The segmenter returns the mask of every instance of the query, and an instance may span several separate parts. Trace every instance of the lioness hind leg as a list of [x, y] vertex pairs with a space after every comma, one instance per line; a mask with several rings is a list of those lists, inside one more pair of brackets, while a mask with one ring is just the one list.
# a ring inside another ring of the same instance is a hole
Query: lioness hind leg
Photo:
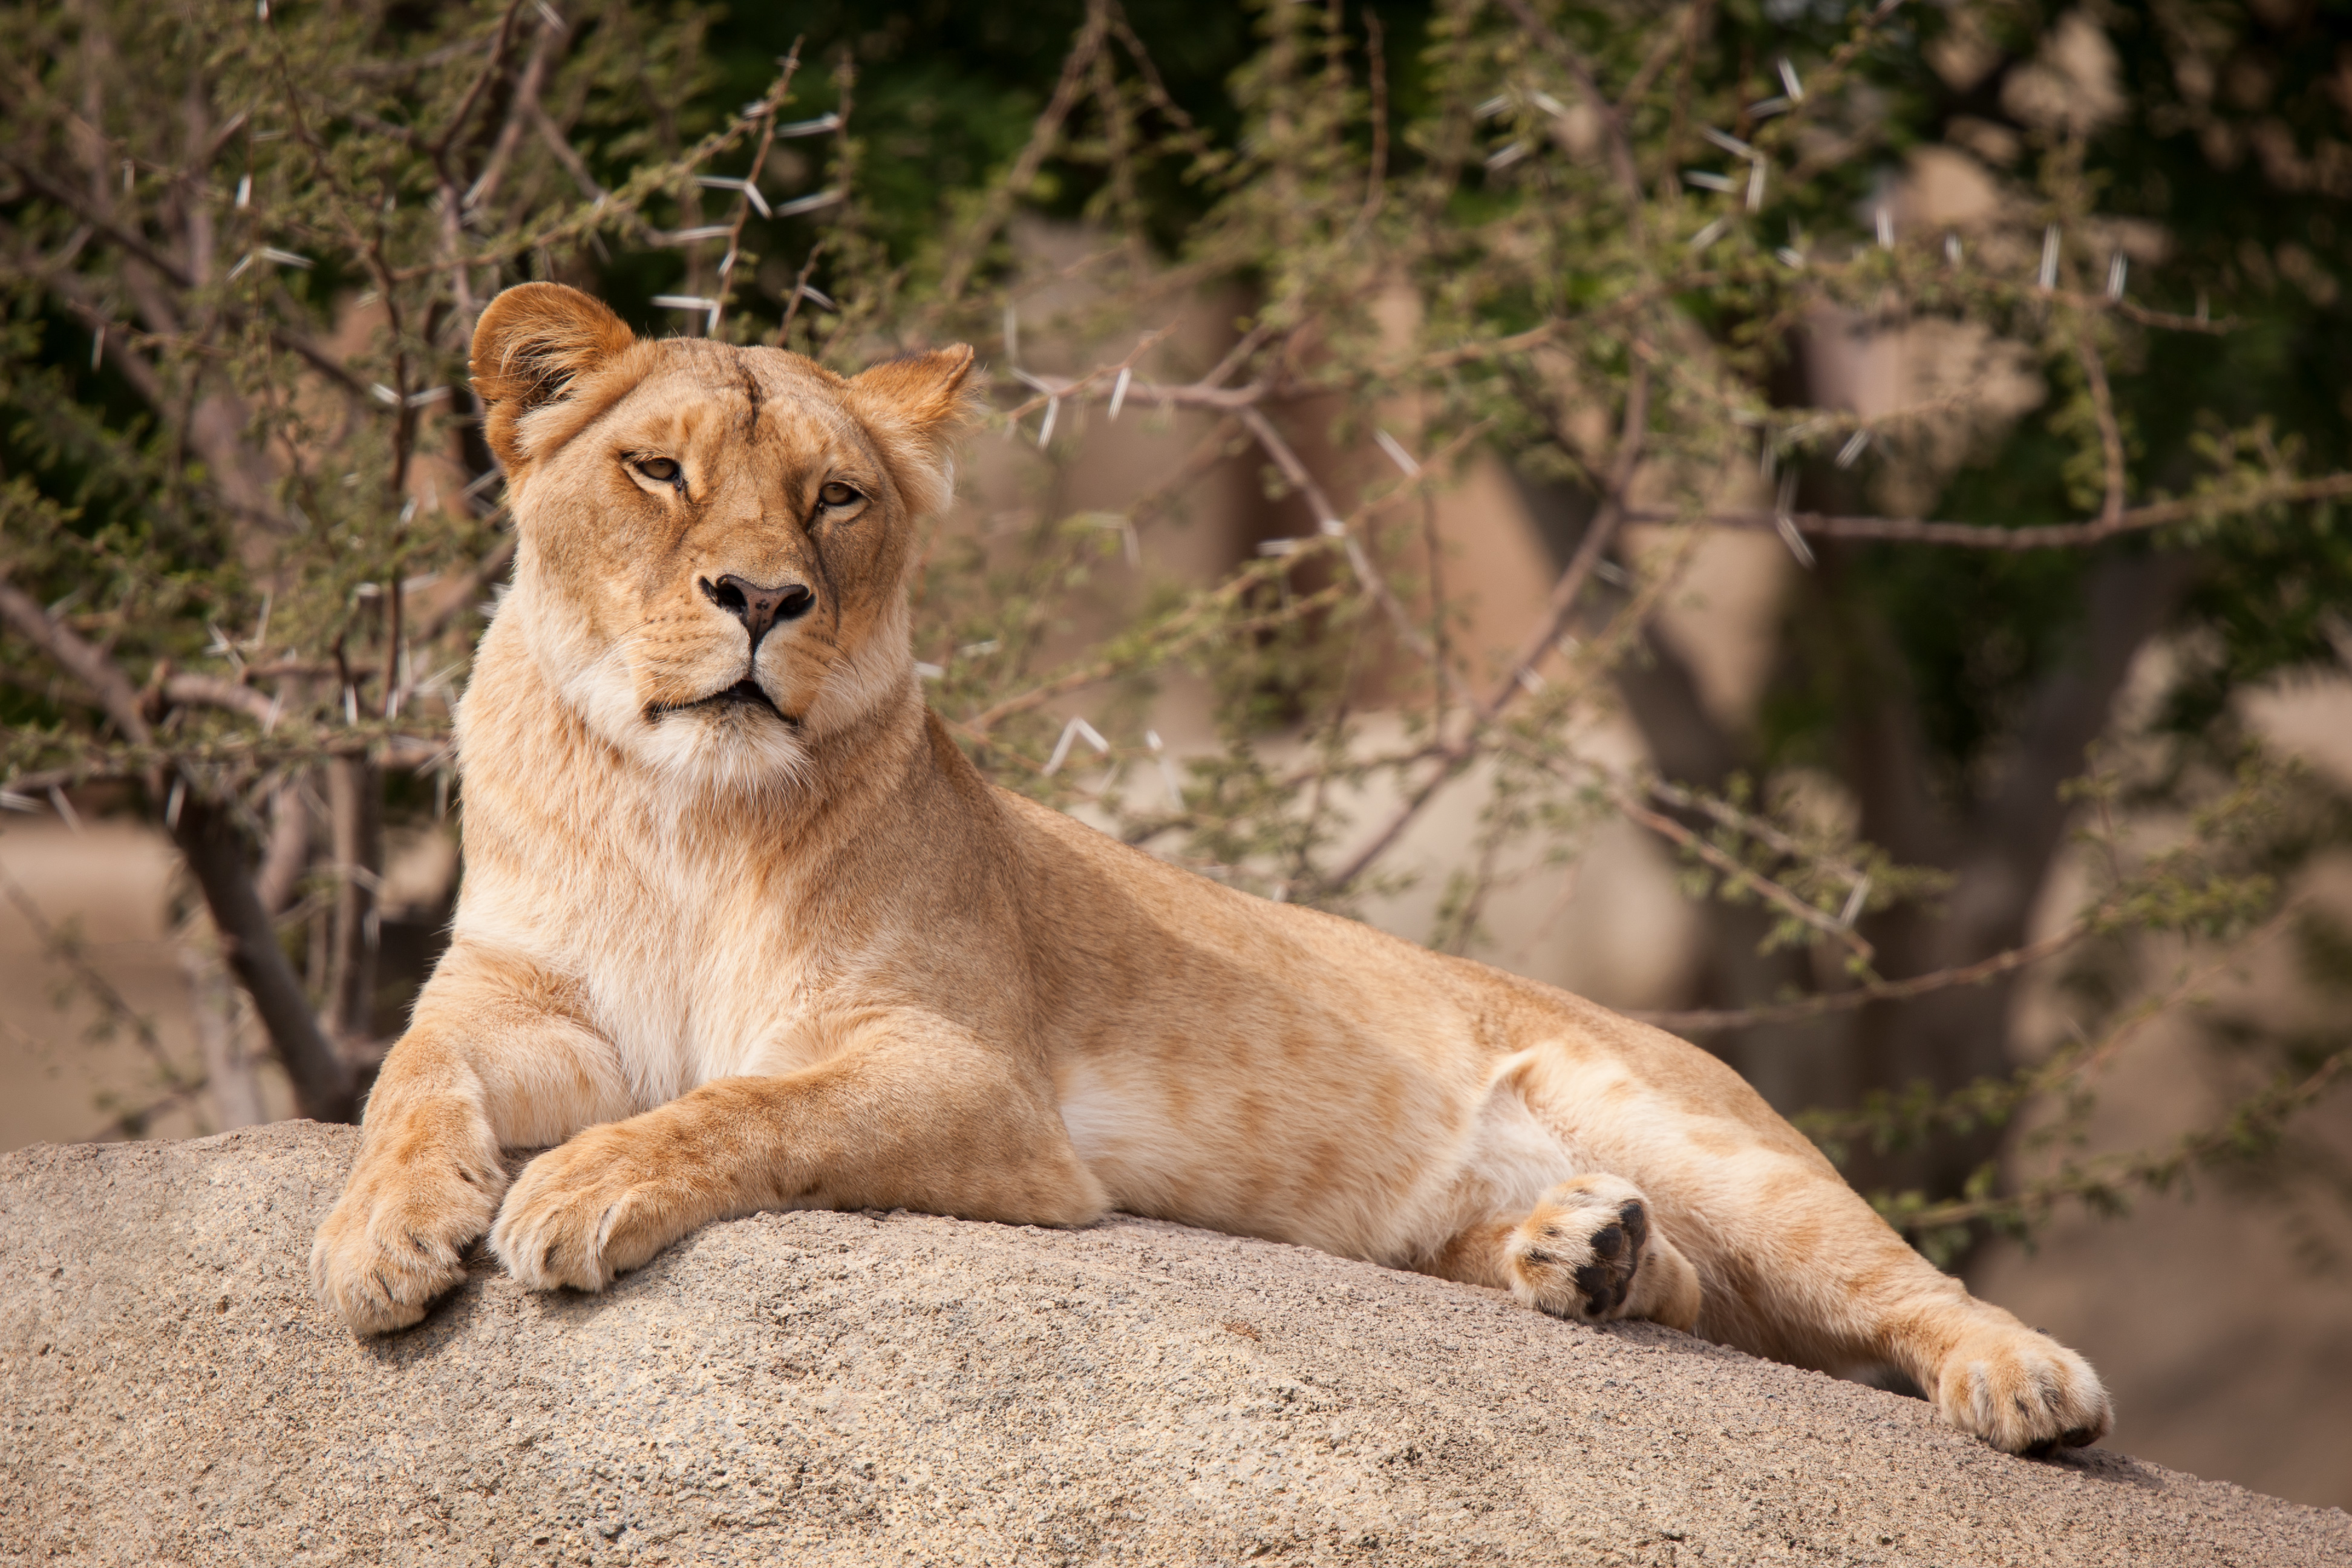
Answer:
[[1698, 1182], [1665, 1195], [1707, 1215], [1703, 1246], [1693, 1248], [1706, 1285], [1698, 1331], [1706, 1337], [1790, 1363], [1850, 1375], [1869, 1367], [1892, 1365], [1912, 1379], [1948, 1423], [2009, 1452], [2034, 1454], [2095, 1442], [2113, 1424], [2108, 1398], [2084, 1358], [1997, 1306], [1973, 1298], [1960, 1280], [1942, 1273], [1906, 1243], [1819, 1157], [1790, 1146], [1765, 1147], [1688, 1163]]
[[1430, 1270], [1447, 1278], [1505, 1288], [1523, 1303], [1554, 1316], [1587, 1322], [1642, 1318], [1689, 1331], [1697, 1319], [1701, 1297], [1697, 1272], [1664, 1233], [1652, 1206], [1633, 1183], [1595, 1173], [1558, 1184], [1524, 1217], [1492, 1220], [1465, 1229], [1444, 1247]]

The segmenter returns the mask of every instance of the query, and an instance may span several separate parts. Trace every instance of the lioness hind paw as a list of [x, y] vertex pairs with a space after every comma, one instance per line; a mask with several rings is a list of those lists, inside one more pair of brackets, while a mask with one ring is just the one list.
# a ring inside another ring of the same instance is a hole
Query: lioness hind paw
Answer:
[[1652, 1228], [1647, 1203], [1630, 1183], [1609, 1177], [1587, 1177], [1556, 1187], [1511, 1233], [1504, 1247], [1504, 1269], [1514, 1295], [1527, 1304], [1557, 1317], [1597, 1322], [1624, 1315], [1633, 1300], [1649, 1248]]
[[2084, 1447], [2097, 1442], [2112, 1426], [2112, 1407], [2099, 1378], [2083, 1357], [2043, 1334], [2021, 1326], [1994, 1328], [1970, 1336], [1946, 1357], [1933, 1396], [1945, 1421], [2008, 1452], [2040, 1458], [2060, 1447]]

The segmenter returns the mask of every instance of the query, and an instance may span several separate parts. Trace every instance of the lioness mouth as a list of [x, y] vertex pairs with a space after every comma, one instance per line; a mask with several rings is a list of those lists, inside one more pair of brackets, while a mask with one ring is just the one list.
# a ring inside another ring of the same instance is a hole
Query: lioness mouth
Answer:
[[680, 703], [656, 703], [648, 709], [648, 717], [656, 720], [665, 714], [698, 709], [730, 707], [739, 704], [747, 704], [761, 709], [789, 725], [798, 728], [799, 721], [782, 712], [754, 679], [747, 677], [729, 687], [700, 699]]

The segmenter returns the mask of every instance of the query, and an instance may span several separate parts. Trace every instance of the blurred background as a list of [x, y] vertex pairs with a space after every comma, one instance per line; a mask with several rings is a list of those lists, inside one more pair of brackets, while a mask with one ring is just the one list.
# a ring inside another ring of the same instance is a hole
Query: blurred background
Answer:
[[464, 871], [447, 718], [513, 543], [462, 374], [473, 312], [501, 285], [551, 276], [598, 290], [643, 330], [782, 343], [841, 367], [957, 337], [982, 348], [992, 402], [917, 583], [919, 658], [935, 705], [992, 777], [1260, 895], [1313, 902], [1647, 1016], [1718, 1052], [1811, 1133], [1930, 1258], [2092, 1357], [2117, 1395], [2116, 1448], [2301, 1501], [2352, 1508], [2352, 547], [2347, 278], [2352, 258], [2352, 9], [2309, 0], [1375, 5], [575, 4], [121, 5], [85, 1], [7, 11], [0, 164], [0, 1151], [53, 1140], [194, 1136], [299, 1113], [350, 1117], [436, 954]]

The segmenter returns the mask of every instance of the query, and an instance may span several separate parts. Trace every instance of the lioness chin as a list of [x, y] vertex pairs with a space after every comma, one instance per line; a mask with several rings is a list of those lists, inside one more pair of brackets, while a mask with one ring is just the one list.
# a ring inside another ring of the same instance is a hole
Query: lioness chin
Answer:
[[[401, 1329], [463, 1278], [462, 1251], [479, 1236], [527, 1287], [596, 1289], [709, 1220], [768, 1208], [898, 1206], [980, 1219], [1076, 1226], [1117, 1208], [1506, 1289], [1528, 1306], [1582, 1322], [1645, 1318], [1780, 1360], [1830, 1371], [1899, 1368], [1952, 1424], [2013, 1452], [2095, 1441], [2110, 1425], [2108, 1399], [2086, 1362], [1927, 1265], [1738, 1077], [1701, 1050], [1575, 997], [1324, 914], [1249, 898], [1171, 868], [983, 781], [923, 704], [912, 663], [905, 593], [918, 521], [943, 507], [971, 352], [961, 347], [885, 363], [846, 380], [784, 351], [637, 340], [604, 305], [564, 287], [531, 283], [502, 293], [482, 315], [471, 358], [489, 442], [508, 471], [519, 539], [513, 587], [487, 634], [458, 720], [467, 866], [452, 941], [375, 1085], [350, 1185], [318, 1233], [311, 1265], [320, 1296], [362, 1334]], [[500, 1148], [551, 1146], [507, 1184]]]

